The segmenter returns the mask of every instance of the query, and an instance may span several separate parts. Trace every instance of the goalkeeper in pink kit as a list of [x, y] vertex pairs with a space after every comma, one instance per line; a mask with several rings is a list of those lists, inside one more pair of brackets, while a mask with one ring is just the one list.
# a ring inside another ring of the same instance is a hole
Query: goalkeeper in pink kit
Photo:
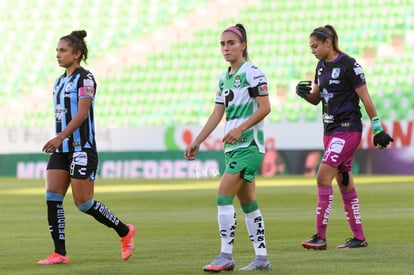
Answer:
[[313, 86], [311, 81], [300, 81], [296, 87], [296, 93], [310, 103], [316, 105], [322, 102], [322, 113], [324, 129], [324, 155], [317, 176], [318, 198], [316, 212], [316, 233], [308, 240], [302, 242], [302, 246], [308, 249], [323, 250], [327, 249], [326, 232], [334, 196], [332, 185], [332, 180], [336, 179], [342, 197], [345, 214], [353, 235], [344, 244], [337, 246], [337, 249], [345, 249], [367, 247], [368, 243], [363, 231], [358, 195], [355, 188], [352, 173], [352, 163], [353, 155], [361, 140], [362, 127], [360, 105], [361, 100], [372, 123], [372, 128], [374, 135], [373, 144], [380, 149], [386, 148], [393, 140], [383, 129], [375, 107], [368, 92], [363, 70], [356, 60], [340, 50], [338, 46], [338, 36], [335, 29], [330, 24], [314, 29], [309, 38], [309, 44], [312, 52], [319, 61], [316, 67]]

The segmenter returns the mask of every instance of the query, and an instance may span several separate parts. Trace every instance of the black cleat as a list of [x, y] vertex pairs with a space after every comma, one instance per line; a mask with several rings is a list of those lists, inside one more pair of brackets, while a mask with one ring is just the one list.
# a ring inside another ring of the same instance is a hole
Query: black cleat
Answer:
[[314, 235], [313, 235], [311, 239], [306, 241], [302, 242], [302, 245], [304, 248], [318, 250], [326, 250], [327, 248], [327, 244], [325, 239], [320, 238], [320, 236], [316, 234]]
[[346, 240], [345, 244], [344, 244], [337, 246], [337, 249], [341, 249], [345, 250], [346, 249], [357, 248], [366, 247], [368, 246], [368, 242], [364, 239], [365, 240], [360, 240], [356, 238], [350, 238]]

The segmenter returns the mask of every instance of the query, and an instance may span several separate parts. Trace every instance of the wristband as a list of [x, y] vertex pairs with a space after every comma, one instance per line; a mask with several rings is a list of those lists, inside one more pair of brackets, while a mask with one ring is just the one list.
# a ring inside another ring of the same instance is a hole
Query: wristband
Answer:
[[382, 126], [381, 121], [379, 117], [374, 117], [372, 120], [372, 130], [374, 134], [375, 135], [383, 131], [384, 131]]

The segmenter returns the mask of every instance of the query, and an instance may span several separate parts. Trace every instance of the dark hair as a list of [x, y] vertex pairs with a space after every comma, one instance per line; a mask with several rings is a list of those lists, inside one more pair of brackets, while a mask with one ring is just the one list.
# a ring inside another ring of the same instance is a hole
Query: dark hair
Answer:
[[[240, 23], [237, 23], [236, 25], [229, 27], [223, 31], [229, 31], [234, 33], [240, 38], [240, 42], [242, 43], [244, 42], [246, 43], [246, 47], [243, 52], [243, 58], [244, 56], [245, 60], [249, 60], [249, 56], [247, 48], [247, 35], [245, 27]], [[232, 28], [234, 28], [238, 30], [238, 33], [237, 31], [233, 31]]]
[[343, 52], [339, 49], [338, 41], [338, 37], [337, 33], [335, 29], [332, 25], [325, 25], [317, 28], [313, 30], [313, 31], [310, 35], [310, 37], [316, 37], [317, 40], [324, 42], [329, 38], [332, 42], [333, 48], [336, 52], [341, 53]]
[[88, 50], [87, 45], [84, 39], [87, 35], [87, 32], [84, 30], [74, 30], [68, 35], [61, 37], [60, 40], [64, 40], [68, 41], [74, 52], [80, 51], [81, 52], [81, 56], [79, 62], [79, 64], [82, 60], [86, 63], [88, 55]]

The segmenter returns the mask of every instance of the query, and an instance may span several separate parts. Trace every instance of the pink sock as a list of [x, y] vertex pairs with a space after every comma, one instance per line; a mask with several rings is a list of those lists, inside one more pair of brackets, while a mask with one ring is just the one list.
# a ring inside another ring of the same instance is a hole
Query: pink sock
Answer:
[[328, 223], [329, 215], [331, 211], [333, 200], [333, 191], [332, 186], [318, 186], [318, 200], [316, 212], [316, 230], [317, 230], [316, 234], [318, 234], [321, 238], [326, 240], [326, 232]]
[[344, 207], [345, 214], [348, 221], [350, 227], [354, 235], [354, 238], [356, 238], [360, 240], [364, 240], [365, 238], [363, 231], [362, 224], [361, 216], [360, 213], [360, 209], [358, 197], [358, 196], [356, 191], [354, 187], [351, 191], [344, 193], [341, 194], [343, 199]]

